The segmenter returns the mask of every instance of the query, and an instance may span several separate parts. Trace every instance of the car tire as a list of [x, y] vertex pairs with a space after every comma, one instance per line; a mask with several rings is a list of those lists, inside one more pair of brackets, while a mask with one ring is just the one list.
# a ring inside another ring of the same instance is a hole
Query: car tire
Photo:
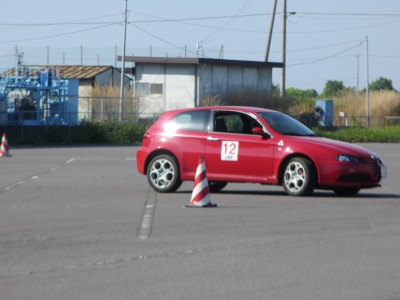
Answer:
[[338, 188], [334, 188], [333, 190], [336, 195], [341, 196], [353, 196], [357, 195], [360, 190], [360, 188], [354, 187], [342, 187]]
[[229, 182], [219, 181], [209, 181], [208, 183], [209, 187], [209, 191], [213, 193], [221, 191], [228, 183]]
[[290, 160], [285, 167], [283, 178], [283, 186], [285, 191], [288, 195], [297, 196], [304, 196], [312, 194], [313, 191], [316, 184], [317, 175], [313, 163], [309, 159], [297, 157], [290, 159]]
[[179, 188], [182, 183], [180, 179], [180, 173], [179, 166], [176, 160], [173, 156], [167, 154], [163, 154], [155, 157], [151, 160], [148, 166], [147, 171], [147, 178], [149, 183], [152, 188], [158, 192], [165, 193], [174, 192]]

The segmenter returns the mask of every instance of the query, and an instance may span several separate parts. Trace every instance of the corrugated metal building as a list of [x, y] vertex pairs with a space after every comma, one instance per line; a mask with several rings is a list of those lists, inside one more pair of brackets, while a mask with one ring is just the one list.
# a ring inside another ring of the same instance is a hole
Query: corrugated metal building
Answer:
[[[60, 69], [60, 77], [66, 81], [68, 86], [68, 94], [73, 103], [70, 103], [70, 111], [77, 111], [76, 118], [73, 123], [85, 120], [92, 114], [92, 106], [90, 103], [92, 92], [95, 87], [107, 85], [111, 84], [117, 87], [120, 87], [121, 74], [119, 70], [111, 66], [70, 66], [61, 65], [57, 66], [52, 66]], [[129, 86], [132, 78], [125, 76], [124, 85]], [[75, 102], [73, 100], [75, 96]]]
[[272, 81], [272, 68], [282, 68], [282, 63], [251, 61], [198, 58], [139, 57], [125, 56], [125, 62], [135, 62], [135, 82], [136, 94], [139, 98], [140, 112], [145, 113], [161, 112], [172, 109], [200, 106], [205, 98], [215, 97], [223, 102], [233, 97], [242, 97], [244, 105], [255, 99], [262, 99], [267, 102], [272, 99], [273, 86]]

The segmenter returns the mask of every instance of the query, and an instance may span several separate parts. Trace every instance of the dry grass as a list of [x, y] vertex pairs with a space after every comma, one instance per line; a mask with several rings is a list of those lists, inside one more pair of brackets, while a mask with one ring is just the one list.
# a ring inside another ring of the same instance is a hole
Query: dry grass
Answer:
[[[374, 117], [395, 116], [400, 116], [400, 94], [396, 92], [392, 91], [375, 91], [369, 93], [369, 115]], [[352, 92], [348, 92], [339, 98], [334, 98], [334, 106], [335, 112], [341, 111], [350, 116], [366, 116], [366, 96], [365, 92], [359, 93]]]
[[[336, 97], [332, 97], [334, 108], [334, 125], [341, 126], [345, 125], [352, 126], [367, 126], [366, 111], [366, 92], [358, 92], [348, 91]], [[374, 91], [369, 93], [369, 126], [374, 127], [391, 124], [399, 124], [399, 120], [397, 118], [389, 121], [383, 117], [391, 116], [400, 117], [400, 94], [395, 91]], [[295, 116], [306, 115], [311, 116], [317, 99], [312, 99], [314, 100], [299, 101], [289, 109], [289, 114]], [[343, 112], [345, 116], [345, 119], [339, 117], [339, 112]]]
[[[118, 116], [120, 101], [120, 90], [119, 86], [114, 86], [110, 84], [108, 85], [100, 85], [93, 88], [91, 92], [91, 107], [93, 116], [96, 116], [92, 118], [97, 121], [100, 120], [102, 121], [108, 119], [116, 119]], [[137, 99], [133, 97], [132, 90], [125, 88], [124, 91], [124, 99], [122, 103], [123, 114], [124, 112], [123, 118], [129, 118], [130, 114], [137, 112], [139, 104]]]
[[[400, 94], [394, 91], [375, 91], [369, 93], [369, 115], [373, 117], [396, 116], [400, 116]], [[336, 116], [340, 112], [344, 112], [346, 116], [352, 116], [357, 117], [366, 115], [366, 92], [345, 92], [341, 96], [331, 98], [334, 102], [334, 112]], [[294, 115], [312, 111], [314, 102], [315, 101], [298, 103], [290, 108], [290, 113]]]
[[106, 85], [99, 85], [93, 88], [91, 96], [94, 97], [115, 97], [115, 98], [119, 97], [120, 91], [120, 90], [119, 86], [114, 86], [110, 84]]
[[[201, 100], [201, 105], [240, 105], [265, 107], [284, 112], [296, 116], [304, 114], [312, 114], [315, 106], [315, 99], [301, 100], [301, 101], [288, 97], [282, 98], [276, 95], [272, 99], [268, 96], [259, 95], [249, 90], [248, 92], [239, 94], [235, 93], [223, 98], [217, 95], [204, 97]], [[385, 116], [400, 116], [400, 93], [393, 91], [374, 91], [369, 93], [369, 116], [375, 118], [382, 118]], [[348, 91], [337, 97], [333, 97], [334, 105], [334, 114], [336, 119], [340, 111], [344, 112], [347, 118], [365, 118], [366, 114], [366, 96], [365, 92], [356, 92]], [[119, 87], [110, 85], [100, 86], [94, 88], [91, 95], [94, 99], [93, 104], [93, 109], [100, 112], [100, 107], [99, 100], [94, 100], [97, 98], [104, 102], [101, 107], [102, 112], [117, 112], [119, 104]], [[133, 112], [138, 110], [140, 106], [132, 95], [132, 90], [125, 90], [125, 95], [129, 95], [129, 98], [125, 96], [126, 102], [124, 105], [124, 111], [129, 112]]]
[[271, 97], [268, 93], [263, 94], [261, 93], [256, 93], [252, 91], [249, 91], [241, 93], [232, 93], [227, 96], [223, 98], [219, 95], [207, 96], [202, 97], [201, 102], [201, 106], [213, 105], [220, 106], [218, 105], [241, 106], [246, 106], [263, 107], [281, 111], [284, 112], [288, 112], [293, 105], [295, 101], [294, 99], [286, 98], [282, 98], [278, 96]]

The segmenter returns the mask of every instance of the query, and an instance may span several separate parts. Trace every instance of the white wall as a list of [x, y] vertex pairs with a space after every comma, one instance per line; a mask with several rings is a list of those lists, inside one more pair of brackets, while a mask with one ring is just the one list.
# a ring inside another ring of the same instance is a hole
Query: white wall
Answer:
[[150, 86], [154, 84], [162, 84], [162, 94], [153, 94], [150, 87], [149, 94], [139, 94], [140, 110], [145, 113], [156, 113], [168, 110], [195, 106], [195, 65], [150, 64], [138, 64], [136, 67], [136, 77], [137, 83], [142, 84], [148, 83]]
[[[237, 93], [245, 93], [250, 90], [254, 95], [272, 96], [272, 68], [261, 68], [246, 66], [237, 66], [201, 64], [156, 64], [136, 63], [136, 84], [137, 90], [145, 91], [148, 83], [148, 93], [139, 93], [140, 111], [143, 113], [160, 113], [166, 110], [196, 106], [199, 102], [198, 98], [209, 95], [213, 96], [218, 95], [223, 99]], [[153, 84], [157, 84], [162, 85], [162, 94], [152, 94], [149, 87]], [[198, 89], [196, 88], [197, 80], [199, 85]], [[143, 89], [137, 89], [140, 85]], [[196, 69], [198, 74], [196, 79]]]
[[167, 65], [166, 72], [165, 90], [166, 100], [166, 110], [181, 108], [195, 107], [195, 65], [178, 65], [180, 66], [172, 65]]

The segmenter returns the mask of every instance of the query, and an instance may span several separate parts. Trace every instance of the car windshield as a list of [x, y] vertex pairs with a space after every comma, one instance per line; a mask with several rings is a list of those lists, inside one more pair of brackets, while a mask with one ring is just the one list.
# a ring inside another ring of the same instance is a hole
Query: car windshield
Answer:
[[302, 123], [296, 120], [289, 116], [279, 112], [259, 112], [258, 114], [277, 132], [284, 135], [303, 136], [316, 136], [316, 134]]

